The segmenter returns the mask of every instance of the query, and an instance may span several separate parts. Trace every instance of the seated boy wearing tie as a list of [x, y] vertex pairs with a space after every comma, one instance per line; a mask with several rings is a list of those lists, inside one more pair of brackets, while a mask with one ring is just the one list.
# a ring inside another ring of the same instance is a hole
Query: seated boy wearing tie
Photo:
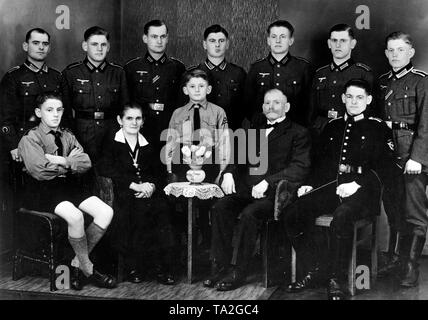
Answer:
[[[68, 226], [68, 239], [76, 255], [71, 264], [73, 268], [71, 285], [74, 290], [82, 290], [85, 277], [99, 287], [110, 288], [116, 287], [116, 280], [111, 276], [97, 272], [88, 255], [102, 237], [110, 223], [113, 215], [113, 209], [96, 197], [83, 194], [77, 183], [77, 175], [88, 171], [91, 167], [91, 160], [70, 130], [59, 127], [64, 110], [60, 96], [50, 93], [44, 93], [37, 97], [36, 102], [35, 114], [41, 120], [39, 125], [28, 131], [22, 138], [18, 146], [18, 151], [24, 162], [25, 169], [29, 176], [27, 180], [24, 201], [25, 207], [36, 210], [52, 212], [65, 220]], [[85, 231], [83, 211], [87, 213], [93, 217], [93, 221]]]

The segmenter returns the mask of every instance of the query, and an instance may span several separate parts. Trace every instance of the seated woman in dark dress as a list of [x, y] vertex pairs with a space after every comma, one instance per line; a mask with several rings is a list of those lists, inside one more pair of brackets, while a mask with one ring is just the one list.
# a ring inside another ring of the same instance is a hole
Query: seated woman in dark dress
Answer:
[[104, 144], [103, 155], [97, 166], [101, 175], [112, 178], [114, 186], [114, 205], [116, 214], [112, 222], [112, 236], [113, 246], [124, 259], [128, 281], [138, 283], [142, 281], [145, 274], [151, 266], [155, 268], [157, 280], [161, 283], [171, 285], [175, 283], [172, 272], [173, 260], [174, 236], [170, 222], [170, 209], [162, 199], [163, 191], [157, 188], [160, 178], [159, 170], [160, 164], [159, 155], [155, 154], [152, 147], [140, 132], [144, 122], [141, 105], [133, 104], [125, 105], [117, 120], [121, 128], [107, 137]]

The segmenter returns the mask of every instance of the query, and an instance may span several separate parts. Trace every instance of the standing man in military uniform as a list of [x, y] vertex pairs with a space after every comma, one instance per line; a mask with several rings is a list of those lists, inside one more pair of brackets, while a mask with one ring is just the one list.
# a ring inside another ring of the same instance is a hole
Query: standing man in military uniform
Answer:
[[[0, 85], [0, 126], [1, 130], [0, 135], [2, 155], [0, 161], [2, 167], [0, 174], [0, 189], [14, 191], [16, 196], [22, 180], [20, 174], [22, 167], [22, 160], [18, 152], [18, 143], [20, 139], [27, 130], [37, 125], [38, 121], [34, 111], [35, 100], [38, 95], [47, 92], [59, 92], [60, 79], [61, 75], [60, 72], [47, 66], [46, 61], [48, 55], [50, 51], [50, 34], [41, 28], [33, 28], [27, 32], [22, 47], [27, 55], [26, 61], [22, 65], [11, 68], [4, 76]], [[1, 198], [5, 199], [10, 199], [14, 196], [9, 196], [2, 192]], [[15, 196], [14, 203], [11, 208], [19, 205], [19, 199]], [[12, 183], [12, 188], [5, 186]]]
[[106, 133], [115, 122], [116, 117], [124, 104], [129, 101], [125, 73], [122, 67], [106, 60], [106, 56], [110, 49], [109, 34], [106, 30], [95, 25], [85, 31], [82, 47], [86, 54], [84, 61], [73, 63], [64, 70], [61, 86], [65, 109], [68, 114], [74, 113], [75, 131], [77, 137], [89, 155], [92, 162], [96, 163], [101, 154], [102, 142]]
[[358, 41], [354, 37], [354, 31], [348, 24], [336, 24], [330, 29], [327, 43], [332, 55], [332, 61], [328, 64], [318, 69], [315, 74], [312, 85], [310, 104], [310, 125], [314, 128], [316, 135], [320, 133], [329, 120], [345, 116], [346, 108], [341, 99], [344, 85], [351, 79], [364, 79], [373, 87], [374, 76], [370, 68], [364, 64], [353, 61], [351, 54]]
[[351, 79], [345, 86], [341, 101], [346, 104], [346, 112], [344, 116], [333, 119], [327, 124], [321, 135], [320, 143], [316, 147], [314, 165], [307, 181], [297, 192], [299, 199], [286, 209], [281, 216], [289, 239], [299, 256], [303, 258], [307, 274], [302, 278], [288, 286], [288, 291], [296, 292], [309, 288], [316, 282], [321, 283], [321, 277], [319, 261], [319, 250], [313, 237], [316, 217], [326, 214], [333, 214], [333, 219], [330, 225], [330, 240], [327, 290], [329, 299], [340, 300], [345, 296], [341, 286], [344, 268], [349, 263], [353, 232], [353, 222], [363, 218], [372, 216], [380, 213], [381, 178], [387, 174], [388, 163], [392, 162], [392, 151], [390, 147], [392, 139], [389, 129], [380, 119], [368, 117], [367, 107], [372, 102], [371, 88], [367, 81], [360, 79]]
[[151, 20], [144, 27], [143, 41], [147, 46], [147, 51], [143, 57], [138, 57], [131, 60], [125, 65], [126, 76], [127, 78], [131, 100], [143, 106], [146, 116], [146, 123], [143, 130], [145, 135], [159, 153], [162, 146], [160, 135], [162, 131], [168, 128], [169, 121], [174, 110], [179, 107], [185, 104], [185, 99], [181, 89], [181, 77], [185, 70], [184, 64], [176, 59], [168, 56], [165, 53], [168, 41], [168, 30], [166, 25], [163, 21], [157, 20]]
[[313, 72], [311, 67], [308, 61], [302, 58], [291, 55], [289, 51], [294, 42], [294, 28], [288, 21], [282, 20], [271, 23], [267, 29], [268, 36], [267, 41], [270, 51], [268, 56], [253, 63], [250, 68], [246, 81], [245, 96], [246, 117], [250, 120], [253, 114], [261, 111], [260, 107], [263, 103], [264, 94], [268, 89], [276, 88], [282, 91], [286, 95], [291, 106], [288, 116], [294, 121], [305, 126], [307, 125], [308, 111], [308, 99]]
[[40, 28], [35, 28], [28, 31], [26, 35], [25, 41], [22, 46], [27, 55], [27, 59], [22, 65], [14, 67], [8, 71], [1, 81], [1, 132], [4, 139], [4, 146], [13, 160], [18, 162], [22, 161], [18, 153], [17, 145], [20, 139], [27, 129], [34, 127], [37, 123], [37, 119], [34, 113], [34, 106], [36, 98], [39, 94], [47, 92], [59, 92], [60, 79], [61, 75], [60, 72], [46, 65], [46, 59], [50, 51], [50, 35], [44, 30]]
[[228, 119], [230, 129], [236, 129], [240, 128], [245, 115], [245, 111], [243, 103], [244, 95], [243, 97], [245, 83], [246, 73], [243, 68], [225, 60], [225, 54], [229, 47], [229, 36], [227, 31], [221, 26], [217, 24], [209, 27], [204, 31], [204, 37], [203, 46], [207, 54], [207, 59], [197, 67], [203, 70], [209, 75], [212, 86], [211, 92], [207, 97], [210, 102], [222, 107], [225, 111]]
[[[378, 106], [383, 119], [392, 130], [395, 146], [395, 158], [403, 173], [402, 178], [404, 182], [404, 209], [405, 217], [403, 225], [403, 235], [399, 250], [400, 260], [405, 263], [404, 274], [401, 280], [401, 285], [405, 287], [417, 286], [419, 273], [418, 262], [424, 246], [428, 224], [428, 199], [426, 193], [426, 187], [428, 183], [428, 82], [427, 73], [414, 68], [411, 61], [415, 53], [410, 35], [402, 32], [394, 32], [386, 37], [386, 46], [385, 53], [391, 67], [390, 71], [380, 77], [379, 83], [380, 87], [379, 102]], [[396, 182], [400, 186], [398, 178]]]

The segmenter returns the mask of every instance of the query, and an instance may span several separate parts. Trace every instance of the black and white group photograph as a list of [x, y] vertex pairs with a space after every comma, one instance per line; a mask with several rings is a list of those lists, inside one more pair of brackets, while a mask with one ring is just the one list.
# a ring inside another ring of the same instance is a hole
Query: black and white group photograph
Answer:
[[209, 318], [233, 315], [261, 317], [271, 304], [295, 300], [428, 300], [428, 190], [428, 1], [414, 0], [95, 0], [0, 0], [0, 28], [2, 35], [0, 74], [0, 300], [138, 300], [153, 307], [161, 301], [159, 316]]

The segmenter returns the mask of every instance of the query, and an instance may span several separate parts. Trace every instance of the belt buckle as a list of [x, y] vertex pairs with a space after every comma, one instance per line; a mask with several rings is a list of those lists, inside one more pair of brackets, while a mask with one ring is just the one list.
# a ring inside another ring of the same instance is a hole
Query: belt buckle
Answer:
[[328, 110], [327, 117], [330, 119], [336, 119], [338, 116], [338, 112], [334, 110]]
[[157, 111], [163, 111], [164, 109], [164, 104], [162, 103], [151, 103], [150, 105], [152, 110]]
[[97, 120], [103, 120], [104, 118], [104, 112], [94, 112], [94, 119]]

